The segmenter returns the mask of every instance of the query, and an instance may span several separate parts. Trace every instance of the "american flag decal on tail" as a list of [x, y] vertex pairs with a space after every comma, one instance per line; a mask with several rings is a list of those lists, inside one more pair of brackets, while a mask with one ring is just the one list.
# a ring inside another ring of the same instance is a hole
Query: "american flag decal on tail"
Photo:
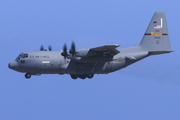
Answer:
[[163, 19], [161, 17], [161, 25], [155, 25], [154, 29], [161, 29], [163, 26]]
[[161, 29], [161, 25], [157, 25], [153, 28], [156, 29]]

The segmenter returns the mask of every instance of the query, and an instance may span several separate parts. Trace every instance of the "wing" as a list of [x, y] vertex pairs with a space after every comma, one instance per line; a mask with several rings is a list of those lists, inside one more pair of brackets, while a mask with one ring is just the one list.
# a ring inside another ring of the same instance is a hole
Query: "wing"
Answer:
[[94, 52], [97, 54], [94, 56], [114, 56], [119, 53], [121, 52], [116, 49], [116, 48], [120, 46], [121, 45], [106, 45], [104, 46], [93, 48], [90, 49], [90, 52]]
[[94, 48], [82, 49], [76, 50], [76, 54], [75, 56], [77, 57], [73, 58], [72, 56], [69, 56], [66, 58], [73, 59], [77, 62], [86, 63], [90, 63], [105, 62], [111, 61], [113, 60], [113, 56], [114, 56], [119, 53], [121, 52], [116, 49], [116, 48], [120, 46], [121, 45], [107, 45], [103, 46]]

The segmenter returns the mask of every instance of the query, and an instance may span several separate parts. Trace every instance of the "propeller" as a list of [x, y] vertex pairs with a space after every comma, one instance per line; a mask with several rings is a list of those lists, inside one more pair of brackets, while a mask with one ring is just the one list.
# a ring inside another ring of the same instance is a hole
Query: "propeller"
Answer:
[[50, 44], [48, 48], [50, 52], [51, 50], [52, 52], [52, 46]]
[[68, 54], [67, 53], [67, 47], [65, 43], [64, 45], [63, 50], [64, 51], [60, 54], [65, 57], [64, 58], [65, 60]]
[[76, 53], [75, 47], [75, 43], [73, 41], [71, 47], [71, 48], [69, 52], [71, 55], [72, 53], [73, 58]]
[[44, 50], [44, 46], [42, 45], [41, 44], [40, 51], [43, 51]]

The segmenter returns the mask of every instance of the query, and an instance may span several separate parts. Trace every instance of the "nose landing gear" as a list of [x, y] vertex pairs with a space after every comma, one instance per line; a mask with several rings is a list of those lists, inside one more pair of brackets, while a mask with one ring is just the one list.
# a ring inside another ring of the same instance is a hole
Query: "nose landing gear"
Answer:
[[26, 73], [25, 76], [25, 78], [29, 79], [30, 77], [31, 79], [31, 74], [30, 73]]

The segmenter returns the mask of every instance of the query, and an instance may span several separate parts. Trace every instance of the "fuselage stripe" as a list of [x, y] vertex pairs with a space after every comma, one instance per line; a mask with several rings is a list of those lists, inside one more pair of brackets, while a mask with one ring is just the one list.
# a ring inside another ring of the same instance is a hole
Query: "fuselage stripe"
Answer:
[[166, 33], [154, 33], [154, 34], [150, 33], [146, 33], [143, 35], [157, 35], [155, 34], [159, 35], [169, 35]]

